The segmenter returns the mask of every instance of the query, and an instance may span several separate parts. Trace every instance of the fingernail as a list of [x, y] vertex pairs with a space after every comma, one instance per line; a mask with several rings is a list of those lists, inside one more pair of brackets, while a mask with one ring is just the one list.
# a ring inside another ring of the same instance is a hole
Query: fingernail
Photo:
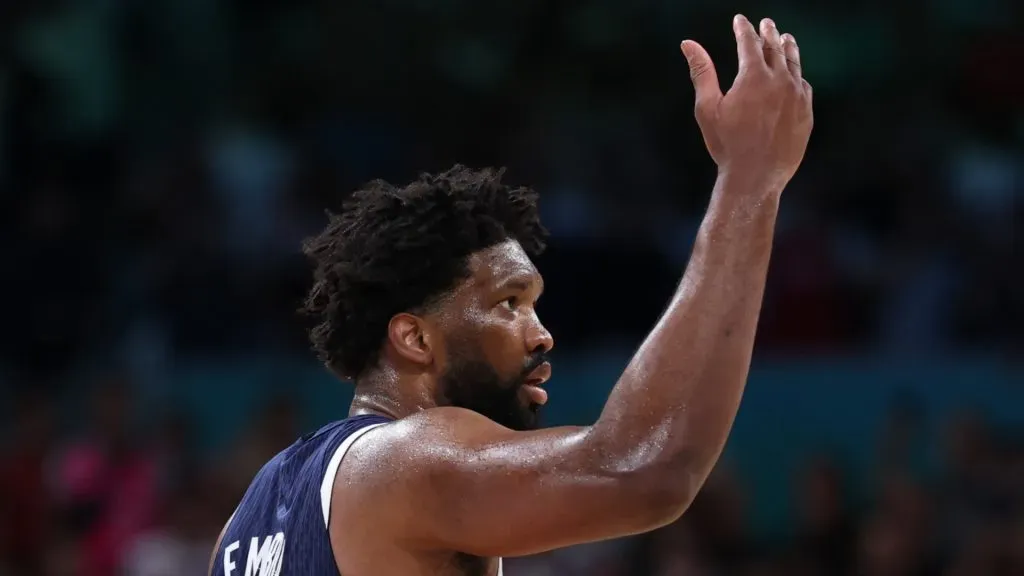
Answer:
[[776, 26], [774, 22], [771, 18], [765, 18], [765, 20], [768, 26], [772, 28], [775, 28]]
[[688, 41], [684, 40], [680, 46], [683, 53], [686, 58], [689, 59], [691, 55], [691, 48]]
[[741, 14], [738, 14], [734, 16], [734, 24], [742, 24], [747, 22], [747, 20], [745, 16]]
[[784, 33], [782, 36], [782, 40], [786, 42], [795, 42], [795, 38], [789, 33]]

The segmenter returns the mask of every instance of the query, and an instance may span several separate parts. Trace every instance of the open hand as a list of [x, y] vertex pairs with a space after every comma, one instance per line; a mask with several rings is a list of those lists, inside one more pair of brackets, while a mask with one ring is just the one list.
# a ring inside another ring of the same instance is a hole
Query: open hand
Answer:
[[731, 88], [723, 95], [713, 62], [705, 49], [693, 40], [682, 41], [681, 49], [688, 62], [691, 76], [696, 92], [695, 115], [709, 152], [722, 173], [742, 173], [767, 180], [768, 184], [780, 191], [796, 172], [804, 156], [813, 123], [811, 85], [802, 77], [800, 53], [795, 38], [788, 34], [781, 35], [773, 21], [767, 18], [760, 21], [760, 35], [743, 15], [737, 15], [733, 21], [739, 60], [738, 74]]

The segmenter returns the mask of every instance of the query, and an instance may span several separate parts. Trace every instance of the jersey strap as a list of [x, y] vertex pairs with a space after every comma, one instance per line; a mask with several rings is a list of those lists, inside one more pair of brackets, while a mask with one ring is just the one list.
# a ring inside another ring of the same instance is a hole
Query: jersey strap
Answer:
[[350, 434], [338, 447], [333, 454], [328, 464], [320, 489], [320, 497], [323, 519], [327, 528], [329, 528], [329, 521], [331, 504], [334, 482], [342, 460], [353, 444], [366, 433], [374, 429], [387, 423], [388, 422], [381, 422], [364, 427]]

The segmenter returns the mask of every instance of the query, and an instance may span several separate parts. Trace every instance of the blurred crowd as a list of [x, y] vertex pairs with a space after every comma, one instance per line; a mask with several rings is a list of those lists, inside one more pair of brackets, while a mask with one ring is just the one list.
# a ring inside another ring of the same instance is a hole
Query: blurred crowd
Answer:
[[[824, 454], [806, 463], [792, 480], [790, 492], [776, 495], [789, 503], [791, 522], [766, 532], [754, 530], [747, 515], [750, 482], [724, 460], [682, 520], [648, 535], [570, 548], [543, 555], [508, 560], [508, 575], [685, 576], [1011, 576], [1024, 575], [1024, 444], [1020, 430], [996, 428], [970, 412], [945, 424], [942, 438], [927, 438], [921, 413], [898, 406], [876, 438], [863, 439], [878, 445], [876, 460], [863, 485], [853, 480], [840, 453]], [[57, 434], [59, 409], [48, 394], [28, 392], [18, 402], [18, 414], [11, 423], [11, 444], [0, 463], [0, 574], [7, 576], [176, 576], [205, 574], [215, 537], [261, 464], [301, 434], [288, 396], [273, 400], [229, 445], [207, 457], [200, 456], [189, 421], [174, 412], [142, 418], [127, 382], [115, 379], [101, 384], [86, 404], [73, 407], [87, 416], [72, 434]], [[926, 464], [929, 446], [942, 447], [937, 466]]]
[[833, 453], [810, 461], [793, 480], [791, 493], [778, 495], [791, 503], [793, 524], [766, 539], [753, 533], [744, 513], [748, 498], [743, 487], [751, 481], [732, 473], [727, 465], [720, 467], [691, 508], [678, 522], [648, 535], [629, 540], [582, 547], [510, 563], [510, 573], [535, 575], [590, 574], [605, 576], [649, 575], [654, 576], [1005, 576], [1024, 574], [1024, 445], [1004, 443], [981, 422], [969, 416], [949, 423], [944, 465], [940, 474], [928, 482], [913, 470], [914, 452], [901, 444], [915, 433], [904, 426], [913, 422], [898, 416], [885, 434], [876, 472], [864, 491], [852, 488], [841, 463]]
[[[339, 207], [344, 195], [372, 177], [401, 181], [454, 164], [510, 166], [509, 180], [538, 187], [555, 240], [541, 267], [552, 289], [542, 313], [564, 347], [617, 338], [633, 341], [645, 332], [683, 268], [714, 177], [692, 115], [692, 90], [676, 43], [685, 34], [706, 43], [726, 80], [736, 71], [729, 23], [732, 7], [713, 3], [501, 2], [482, 7], [466, 1], [358, 3], [269, 0], [48, 0], [0, 6], [0, 33], [5, 47], [0, 65], [0, 184], [12, 193], [2, 194], [5, 322], [0, 348], [12, 368], [46, 376], [89, 363], [131, 361], [140, 354], [305, 350], [304, 334], [293, 313], [308, 283], [308, 269], [296, 250], [302, 238], [324, 225], [323, 209]], [[990, 0], [981, 8], [951, 0], [920, 11], [928, 2], [859, 4], [855, 16], [801, 3], [758, 6], [799, 37], [815, 89], [816, 128], [803, 170], [786, 192], [759, 344], [763, 353], [827, 353], [867, 350], [903, 355], [943, 354], [955, 349], [1019, 352], [1023, 268], [1013, 229], [1021, 217], [1024, 83], [1001, 63], [1024, 57], [1018, 1]], [[928, 42], [941, 37], [958, 48], [939, 56]], [[609, 294], [630, 298], [631, 306], [603, 307]]]
[[[27, 390], [20, 396], [8, 439], [12, 441], [0, 464], [0, 574], [13, 576], [198, 575], [206, 573], [214, 541], [256, 472], [265, 462], [299, 436], [287, 401], [274, 404], [215, 459], [203, 459], [189, 418], [177, 411], [143, 410], [129, 382], [117, 379], [103, 382], [82, 406], [59, 405], [47, 391]], [[69, 409], [85, 414], [76, 428], [61, 426], [61, 417], [67, 420]]]
[[[729, 19], [743, 7], [709, 1], [340, 2], [325, 0], [40, 0], [0, 3], [0, 254], [3, 258], [0, 394], [6, 414], [0, 447], [0, 576], [203, 574], [214, 537], [258, 466], [305, 431], [287, 390], [211, 459], [187, 411], [135, 402], [186, 358], [310, 356], [295, 313], [310, 278], [297, 246], [351, 190], [373, 177], [401, 181], [454, 164], [509, 166], [509, 180], [538, 187], [553, 246], [539, 264], [549, 286], [540, 311], [563, 351], [635, 346], [680, 278], [714, 173], [691, 115], [692, 95], [677, 41], [692, 36], [710, 49], [724, 82], [736, 71]], [[867, 354], [889, 358], [990, 354], [1012, 364], [1021, 358], [1024, 270], [1014, 226], [1024, 220], [1024, 82], [1008, 63], [1024, 60], [1023, 4], [1014, 0], [926, 0], [819, 3], [777, 0], [747, 12], [753, 18], [769, 15], [799, 39], [815, 94], [816, 128], [805, 165], [785, 196], [758, 342], [758, 358]], [[999, 576], [1024, 573], [1024, 457], [1016, 435], [971, 419], [953, 423], [944, 467], [918, 475], [911, 453], [885, 451], [866, 491], [852, 489], [836, 454], [811, 463], [792, 488], [793, 520], [768, 537], [750, 532], [744, 516], [744, 478], [723, 468], [683, 520], [654, 534], [509, 563], [508, 574]]]

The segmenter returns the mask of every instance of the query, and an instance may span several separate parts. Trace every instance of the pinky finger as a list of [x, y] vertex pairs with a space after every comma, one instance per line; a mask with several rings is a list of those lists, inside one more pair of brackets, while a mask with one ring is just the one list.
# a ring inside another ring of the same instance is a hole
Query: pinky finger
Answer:
[[801, 79], [802, 86], [805, 100], [804, 102], [807, 121], [809, 126], [813, 127], [814, 123], [813, 102], [813, 89], [810, 83], [805, 79]]

